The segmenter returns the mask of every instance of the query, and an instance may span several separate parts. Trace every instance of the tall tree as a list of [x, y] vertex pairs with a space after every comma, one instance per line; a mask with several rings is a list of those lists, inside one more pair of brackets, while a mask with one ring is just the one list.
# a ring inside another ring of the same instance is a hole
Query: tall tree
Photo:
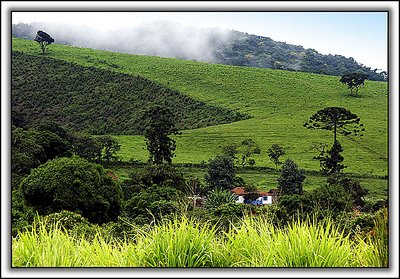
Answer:
[[276, 167], [277, 170], [278, 166], [279, 165], [283, 163], [279, 160], [281, 156], [285, 155], [285, 151], [282, 147], [277, 144], [273, 144], [267, 151], [269, 157], [271, 161], [273, 161]]
[[144, 118], [146, 123], [146, 127], [144, 131], [144, 135], [146, 139], [147, 148], [149, 152], [149, 161], [155, 164], [162, 164], [165, 162], [171, 165], [175, 150], [176, 148], [176, 142], [169, 136], [179, 134], [179, 132], [175, 126], [175, 121], [173, 120], [171, 111], [168, 108], [158, 105], [151, 108], [145, 112]]
[[291, 158], [287, 158], [282, 166], [281, 175], [278, 179], [280, 194], [285, 195], [299, 194], [303, 194], [303, 183], [306, 177], [305, 175], [305, 171], [298, 166]]
[[229, 190], [233, 188], [235, 177], [235, 172], [233, 159], [230, 155], [222, 154], [209, 161], [208, 169], [205, 178], [210, 190], [217, 188], [223, 189], [227, 189]]
[[333, 131], [334, 143], [337, 141], [337, 132], [346, 136], [353, 135], [357, 136], [358, 135], [362, 136], [362, 132], [365, 131], [363, 124], [360, 124], [360, 118], [355, 114], [351, 113], [351, 111], [341, 107], [328, 107], [321, 110], [314, 114], [310, 117], [309, 122], [306, 122], [303, 126], [309, 129], [320, 129], [324, 130]]
[[34, 41], [38, 42], [42, 51], [42, 54], [44, 54], [47, 47], [49, 45], [54, 42], [54, 40], [50, 35], [43, 31], [39, 30], [38, 32], [37, 30], [36, 38], [35, 36]]
[[358, 93], [359, 87], [363, 86], [368, 76], [364, 74], [360, 73], [351, 73], [343, 75], [339, 81], [344, 84], [346, 84], [348, 88], [350, 91], [350, 95], [357, 95]]

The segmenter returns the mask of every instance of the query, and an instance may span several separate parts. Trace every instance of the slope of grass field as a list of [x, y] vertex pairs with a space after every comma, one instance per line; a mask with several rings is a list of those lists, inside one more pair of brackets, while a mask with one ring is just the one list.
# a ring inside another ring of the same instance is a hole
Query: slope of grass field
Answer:
[[[344, 149], [344, 162], [348, 167], [345, 172], [378, 175], [387, 175], [388, 167], [388, 93], [387, 83], [367, 81], [364, 87], [360, 89], [360, 97], [348, 96], [346, 87], [339, 83], [339, 77], [287, 71], [218, 65], [164, 58], [122, 54], [53, 44], [45, 56], [64, 60], [87, 66], [91, 66], [134, 75], [140, 75], [208, 104], [252, 115], [253, 118], [233, 123], [185, 131], [177, 139], [177, 148], [175, 162], [197, 163], [207, 160], [221, 152], [221, 147], [250, 138], [260, 145], [262, 153], [256, 156], [256, 165], [274, 167], [265, 150], [275, 143], [285, 147], [287, 156], [293, 159], [303, 168], [310, 170], [319, 170], [319, 162], [311, 158], [318, 153], [309, 148], [314, 143], [333, 143], [332, 132], [308, 130], [302, 126], [314, 112], [329, 106], [341, 106], [349, 109], [360, 117], [366, 130], [363, 138], [349, 139], [341, 136], [338, 138]], [[143, 139], [139, 136], [116, 136], [122, 145], [121, 156], [126, 160], [132, 157], [142, 160], [148, 159]], [[32, 41], [13, 38], [12, 45], [13, 50], [40, 56], [39, 46]]]
[[154, 105], [165, 105], [170, 109], [178, 129], [190, 129], [232, 122], [249, 118], [248, 116], [225, 108], [206, 105], [204, 102], [199, 101], [155, 83], [145, 78], [92, 67], [85, 67], [61, 60], [24, 54], [20, 52], [12, 52], [12, 109], [23, 114], [26, 121], [26, 126], [31, 127], [49, 120], [74, 131], [85, 132], [92, 134], [140, 134], [145, 128], [142, 117], [145, 111]]

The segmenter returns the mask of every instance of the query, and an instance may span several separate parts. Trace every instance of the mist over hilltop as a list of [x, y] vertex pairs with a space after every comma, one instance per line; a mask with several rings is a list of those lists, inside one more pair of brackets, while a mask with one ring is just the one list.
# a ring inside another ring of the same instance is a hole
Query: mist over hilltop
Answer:
[[102, 31], [86, 26], [56, 23], [37, 22], [29, 24], [20, 23], [12, 25], [12, 35], [19, 38], [34, 39], [37, 30], [43, 30], [49, 33], [55, 39], [55, 43], [124, 53], [157, 56], [199, 61], [204, 62], [233, 65], [307, 72], [340, 76], [352, 72], [359, 72], [368, 75], [370, 80], [376, 80], [383, 81], [387, 79], [387, 74], [376, 69], [372, 69], [355, 61], [352, 57], [348, 58], [341, 55], [324, 55], [313, 49], [306, 49], [301, 46], [275, 41], [270, 38], [237, 31], [218, 28], [203, 28], [191, 27], [170, 21], [155, 21], [140, 24], [132, 27], [128, 26], [111, 31]]

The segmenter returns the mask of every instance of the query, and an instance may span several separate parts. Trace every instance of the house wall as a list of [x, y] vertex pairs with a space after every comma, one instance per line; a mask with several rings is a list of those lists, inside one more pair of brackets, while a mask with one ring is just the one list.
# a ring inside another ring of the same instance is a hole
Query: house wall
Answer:
[[[273, 203], [273, 199], [272, 196], [263, 196], [265, 197], [260, 197], [250, 203], [255, 204], [269, 205]], [[242, 196], [237, 196], [236, 204], [237, 203], [244, 203], [244, 197]]]

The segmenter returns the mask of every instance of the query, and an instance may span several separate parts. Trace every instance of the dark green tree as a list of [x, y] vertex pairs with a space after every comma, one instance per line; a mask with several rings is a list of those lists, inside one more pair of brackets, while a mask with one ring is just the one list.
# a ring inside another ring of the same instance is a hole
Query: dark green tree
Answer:
[[350, 95], [355, 95], [357, 96], [359, 88], [364, 85], [365, 80], [369, 77], [365, 74], [359, 73], [350, 73], [342, 76], [339, 81], [347, 86], [350, 91]]
[[327, 179], [328, 186], [329, 185], [337, 185], [343, 187], [344, 190], [352, 197], [353, 203], [356, 206], [364, 206], [364, 197], [368, 194], [369, 190], [365, 188], [360, 185], [360, 181], [347, 176], [341, 173], [337, 173], [332, 175]]
[[228, 155], [223, 154], [217, 156], [209, 161], [208, 168], [205, 178], [207, 184], [210, 191], [211, 190], [217, 188], [231, 190], [233, 187], [235, 179], [235, 172], [233, 158]]
[[120, 186], [109, 176], [102, 166], [95, 164], [77, 156], [70, 158], [65, 157], [52, 160], [31, 171], [30, 175], [21, 182], [20, 187], [24, 200], [42, 215], [45, 215], [63, 210], [71, 211], [80, 214], [91, 222], [100, 223], [116, 220], [121, 211], [122, 205], [122, 191]]
[[133, 194], [124, 204], [124, 215], [129, 218], [133, 219], [139, 223], [148, 223], [155, 218], [158, 220], [171, 214], [177, 211], [179, 207], [179, 202], [183, 193], [172, 187], [166, 186], [153, 185], [145, 189], [133, 193]]
[[341, 107], [328, 107], [321, 110], [314, 114], [310, 117], [309, 122], [306, 122], [303, 126], [309, 129], [320, 129], [324, 130], [333, 131], [334, 143], [337, 141], [337, 132], [346, 136], [353, 135], [358, 136], [356, 135], [362, 136], [362, 132], [365, 131], [363, 124], [360, 124], [360, 118], [355, 114], [351, 113], [351, 111]]
[[144, 131], [144, 135], [146, 139], [147, 148], [149, 152], [149, 161], [155, 164], [161, 164], [166, 163], [171, 164], [175, 149], [176, 149], [176, 141], [169, 136], [174, 135], [180, 134], [175, 126], [175, 122], [173, 119], [171, 111], [165, 107], [156, 105], [145, 112], [144, 119], [146, 127]]
[[35, 168], [49, 160], [57, 157], [70, 156], [71, 154], [71, 147], [69, 142], [56, 134], [47, 130], [37, 130], [32, 128], [27, 130], [13, 126], [11, 137], [11, 157], [12, 187], [14, 188], [19, 185], [22, 178], [29, 173], [31, 169]]
[[75, 135], [72, 141], [73, 151], [75, 154], [92, 162], [99, 163], [101, 162], [102, 154], [102, 146], [100, 142], [95, 137], [85, 134], [75, 134]]
[[303, 194], [303, 183], [306, 177], [305, 175], [305, 171], [298, 166], [292, 159], [288, 158], [285, 161], [282, 167], [281, 174], [279, 178], [278, 177], [278, 182], [279, 186], [278, 186], [281, 195]]
[[49, 45], [54, 42], [54, 40], [50, 35], [43, 31], [39, 30], [36, 35], [34, 39], [34, 41], [35, 41], [39, 44], [42, 51], [42, 54], [44, 54], [47, 47]]
[[267, 151], [269, 157], [272, 162], [274, 162], [277, 170], [278, 166], [279, 165], [283, 163], [279, 160], [281, 156], [285, 155], [285, 151], [282, 147], [277, 144], [273, 144]]
[[320, 163], [323, 173], [328, 174], [338, 173], [346, 167], [342, 162], [343, 162], [344, 158], [340, 153], [344, 151], [339, 141], [336, 141], [333, 145], [331, 149], [325, 152], [325, 153], [320, 159]]
[[123, 182], [123, 188], [125, 199], [129, 199], [133, 194], [140, 191], [154, 186], [155, 185], [161, 187], [169, 187], [174, 188], [182, 192], [186, 193], [187, 187], [185, 179], [182, 172], [178, 171], [173, 165], [166, 164], [158, 165], [149, 164], [144, 168], [130, 174], [128, 179]]

